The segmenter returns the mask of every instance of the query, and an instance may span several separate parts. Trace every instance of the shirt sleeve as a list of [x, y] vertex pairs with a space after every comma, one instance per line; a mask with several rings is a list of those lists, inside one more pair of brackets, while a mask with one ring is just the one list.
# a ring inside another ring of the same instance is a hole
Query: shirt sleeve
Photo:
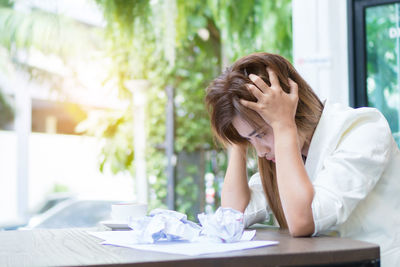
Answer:
[[334, 226], [345, 222], [360, 201], [364, 199], [373, 188], [381, 176], [387, 164], [392, 143], [392, 138], [390, 129], [385, 119], [381, 113], [373, 109], [370, 111], [354, 120], [343, 130], [336, 147], [323, 162], [323, 167], [317, 174], [313, 183], [315, 193], [312, 205], [312, 210], [315, 227], [314, 235], [329, 229]]
[[250, 195], [250, 199], [249, 203], [244, 212], [244, 222], [246, 228], [256, 223], [263, 222], [269, 220], [269, 215], [270, 211], [267, 202], [266, 198], [259, 173], [255, 173], [249, 180]]

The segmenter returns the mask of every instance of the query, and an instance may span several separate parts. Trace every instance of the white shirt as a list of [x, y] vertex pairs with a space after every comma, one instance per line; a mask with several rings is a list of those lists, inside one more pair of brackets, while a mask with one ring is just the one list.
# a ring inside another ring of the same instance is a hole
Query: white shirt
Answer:
[[[315, 194], [312, 204], [312, 211], [315, 227], [314, 235], [328, 231], [336, 230], [340, 236], [379, 244], [381, 249], [381, 266], [400, 266], [400, 151], [392, 136], [388, 123], [384, 117], [376, 108], [364, 108], [354, 109], [326, 102], [320, 119], [311, 141], [305, 166], [308, 175], [314, 187]], [[270, 212], [262, 187], [260, 177], [257, 172], [249, 181], [251, 199], [245, 211], [245, 220], [246, 226], [267, 220]]]

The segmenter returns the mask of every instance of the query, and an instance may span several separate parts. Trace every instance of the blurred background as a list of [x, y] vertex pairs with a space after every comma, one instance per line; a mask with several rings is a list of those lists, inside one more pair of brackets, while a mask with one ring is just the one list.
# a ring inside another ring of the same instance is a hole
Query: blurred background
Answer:
[[[20, 226], [43, 227], [91, 226], [108, 217], [110, 204], [123, 201], [148, 203], [150, 208], [167, 208], [186, 213], [191, 220], [197, 220], [196, 215], [201, 212], [211, 212], [220, 206], [220, 193], [227, 162], [226, 150], [213, 139], [204, 102], [205, 90], [210, 81], [238, 58], [251, 53], [261, 51], [280, 54], [291, 61], [321, 98], [356, 106], [374, 106], [379, 108], [389, 120], [394, 136], [398, 141], [400, 100], [399, 87], [399, 1], [349, 0], [278, 0], [274, 1], [250, 0], [216, 0], [194, 1], [172, 0], [0, 0], [0, 228], [14, 229]], [[256, 159], [253, 155], [248, 162], [249, 176], [257, 170]]]

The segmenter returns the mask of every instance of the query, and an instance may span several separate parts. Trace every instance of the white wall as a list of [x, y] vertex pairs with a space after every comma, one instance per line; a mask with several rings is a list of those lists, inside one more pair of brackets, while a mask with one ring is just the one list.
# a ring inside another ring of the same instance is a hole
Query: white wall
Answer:
[[295, 67], [310, 85], [322, 100], [327, 99], [333, 102], [337, 102], [349, 104], [348, 65], [347, 36], [347, 4], [346, 0], [293, 0], [293, 58]]
[[18, 215], [17, 206], [17, 166], [16, 162], [17, 154], [17, 139], [15, 133], [11, 132], [4, 131], [0, 131], [0, 224], [3, 223], [16, 220]]
[[[99, 172], [97, 161], [99, 153], [100, 145], [99, 141], [95, 138], [91, 137], [67, 135], [31, 133], [29, 140], [29, 186], [28, 201], [30, 210], [34, 209], [53, 189], [55, 184], [66, 185], [72, 193], [78, 194], [86, 198], [128, 201], [135, 201], [135, 193], [134, 182], [128, 173], [117, 175], [113, 175], [109, 173], [104, 174]], [[0, 131], [0, 224], [6, 224], [17, 219], [17, 191], [16, 136], [14, 132], [4, 131]]]

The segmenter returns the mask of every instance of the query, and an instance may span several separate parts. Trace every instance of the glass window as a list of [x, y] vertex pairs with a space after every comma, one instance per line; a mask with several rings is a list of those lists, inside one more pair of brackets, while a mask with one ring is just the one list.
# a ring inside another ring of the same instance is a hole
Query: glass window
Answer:
[[382, 112], [388, 121], [394, 137], [398, 145], [400, 145], [400, 131], [399, 127], [400, 123], [400, 37], [400, 4], [395, 3], [391, 4], [367, 7], [365, 11], [366, 55], [366, 89], [368, 102], [368, 106], [376, 107]]

